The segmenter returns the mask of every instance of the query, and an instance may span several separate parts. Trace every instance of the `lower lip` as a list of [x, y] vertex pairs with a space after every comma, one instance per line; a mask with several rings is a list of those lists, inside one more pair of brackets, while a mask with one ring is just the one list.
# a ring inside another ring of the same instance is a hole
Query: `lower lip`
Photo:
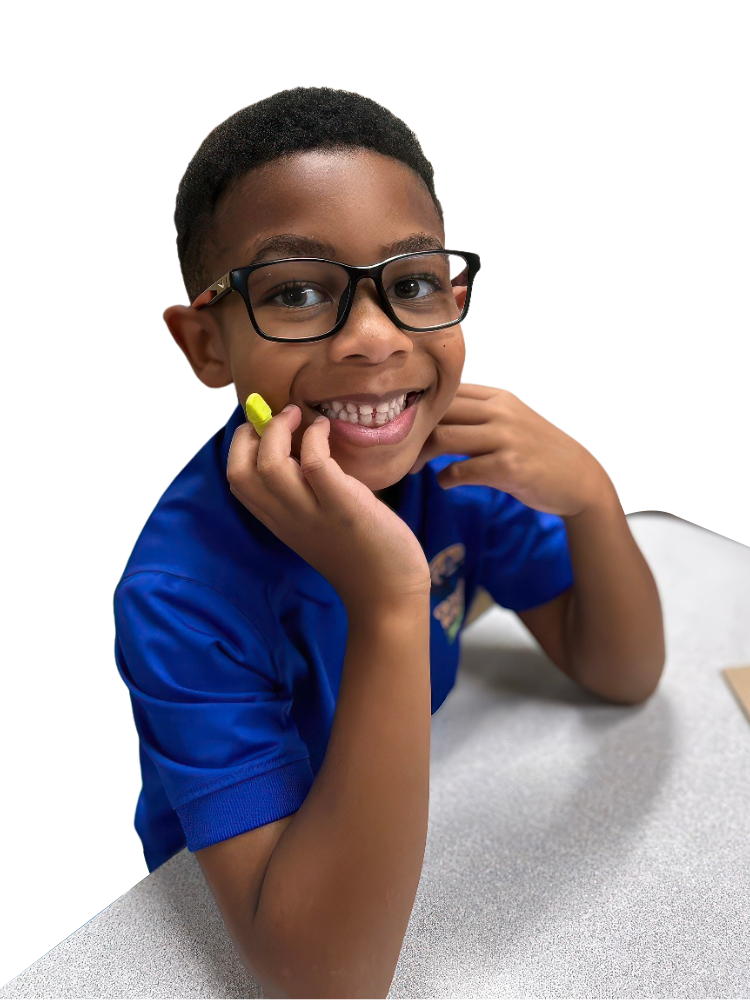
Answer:
[[424, 396], [420, 396], [395, 419], [380, 427], [368, 427], [364, 425], [356, 424], [336, 418], [328, 418], [331, 425], [331, 433], [339, 438], [361, 446], [368, 447], [385, 444], [392, 445], [397, 444], [404, 440], [412, 429], [416, 416], [416, 412]]

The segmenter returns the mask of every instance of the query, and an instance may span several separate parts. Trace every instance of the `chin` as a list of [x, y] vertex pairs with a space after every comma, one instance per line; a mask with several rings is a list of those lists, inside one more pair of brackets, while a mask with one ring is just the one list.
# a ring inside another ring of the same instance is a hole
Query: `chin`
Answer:
[[[389, 469], [379, 468], [368, 469], [362, 467], [349, 470], [341, 466], [347, 474], [357, 479], [375, 493], [381, 493], [402, 480], [414, 463], [415, 458], [408, 462], [393, 462]], [[363, 467], [367, 463], [361, 462]]]
[[374, 492], [383, 490], [393, 485], [403, 478], [416, 460], [395, 459], [389, 462], [379, 461], [368, 456], [361, 461], [355, 462], [342, 456], [340, 460], [336, 459], [345, 473], [360, 481]]

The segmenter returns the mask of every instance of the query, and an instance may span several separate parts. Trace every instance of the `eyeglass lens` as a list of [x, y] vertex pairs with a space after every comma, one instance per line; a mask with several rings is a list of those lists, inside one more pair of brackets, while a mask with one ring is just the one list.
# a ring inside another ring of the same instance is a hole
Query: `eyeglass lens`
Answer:
[[[274, 263], [252, 271], [248, 277], [248, 295], [256, 322], [264, 334], [277, 338], [296, 339], [323, 336], [334, 328], [345, 306], [349, 279], [346, 270], [333, 263], [300, 260]], [[463, 292], [468, 282], [466, 260], [455, 254], [435, 253], [392, 261], [383, 270], [382, 279], [388, 300], [398, 318], [409, 326], [425, 330], [458, 320], [463, 310]]]

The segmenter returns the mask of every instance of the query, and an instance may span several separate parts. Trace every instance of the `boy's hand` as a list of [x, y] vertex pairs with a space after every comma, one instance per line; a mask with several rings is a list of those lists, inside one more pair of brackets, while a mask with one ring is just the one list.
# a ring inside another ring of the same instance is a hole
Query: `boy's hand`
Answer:
[[321, 416], [308, 427], [302, 437], [299, 463], [291, 455], [292, 432], [301, 424], [301, 410], [292, 403], [269, 421], [261, 438], [249, 422], [242, 425], [235, 432], [228, 455], [227, 476], [232, 494], [264, 525], [334, 585], [347, 609], [357, 610], [385, 604], [399, 608], [406, 599], [430, 594], [430, 574], [426, 557], [417, 538], [405, 522], [360, 481], [344, 473], [329, 451], [330, 420]]
[[584, 447], [529, 407], [509, 391], [479, 385], [462, 383], [443, 418], [427, 439], [410, 473], [419, 472], [426, 462], [440, 454], [453, 453], [470, 455], [469, 459], [451, 463], [437, 475], [438, 483], [445, 488], [467, 484], [487, 485], [510, 494], [528, 506], [541, 511], [570, 517], [613, 496], [614, 488], [604, 469]]

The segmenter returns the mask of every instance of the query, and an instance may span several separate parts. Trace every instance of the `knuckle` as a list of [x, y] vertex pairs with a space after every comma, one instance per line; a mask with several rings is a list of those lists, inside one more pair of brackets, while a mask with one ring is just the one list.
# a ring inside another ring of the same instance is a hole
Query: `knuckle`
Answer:
[[280, 463], [275, 455], [259, 453], [257, 461], [257, 469], [259, 473], [264, 479], [273, 480], [278, 478], [281, 468]]
[[316, 475], [324, 469], [325, 465], [325, 460], [318, 457], [306, 457], [301, 462], [300, 467], [302, 472], [305, 476]]

